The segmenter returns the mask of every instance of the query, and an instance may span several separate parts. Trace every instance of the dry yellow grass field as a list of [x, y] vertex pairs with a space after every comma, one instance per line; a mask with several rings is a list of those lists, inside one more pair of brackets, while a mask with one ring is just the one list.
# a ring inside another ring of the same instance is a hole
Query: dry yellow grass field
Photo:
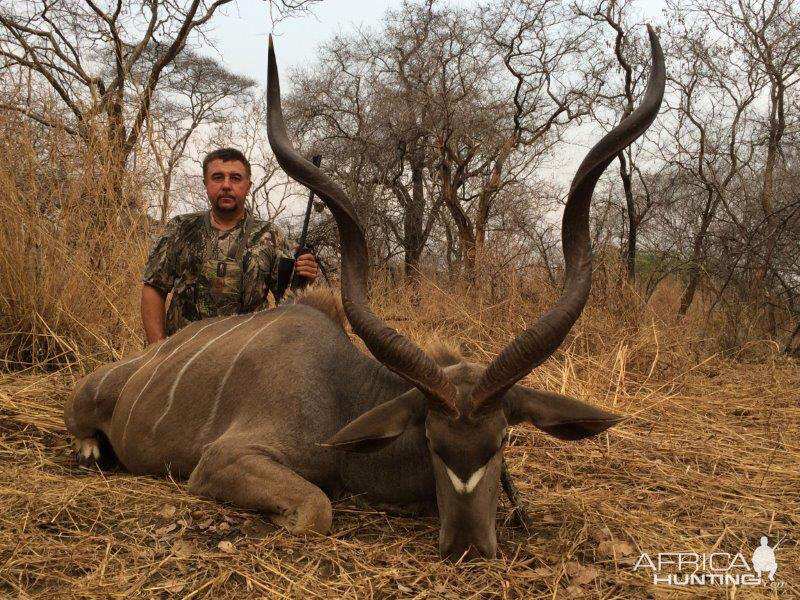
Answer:
[[[256, 514], [189, 496], [182, 482], [78, 469], [71, 458], [61, 410], [76, 376], [68, 372], [7, 374], [0, 377], [0, 501], [4, 507], [0, 529], [0, 592], [12, 597], [53, 598], [171, 597], [182, 598], [503, 598], [796, 597], [800, 592], [797, 527], [800, 522], [798, 474], [800, 411], [797, 400], [800, 372], [795, 365], [764, 353], [756, 363], [711, 356], [697, 360], [685, 351], [685, 332], [665, 332], [645, 315], [628, 322], [628, 331], [607, 332], [598, 310], [590, 307], [562, 352], [527, 378], [529, 384], [569, 393], [631, 416], [630, 420], [589, 442], [558, 442], [529, 427], [515, 427], [506, 455], [534, 524], [530, 533], [510, 525], [509, 505], [503, 501], [498, 515], [499, 559], [458, 565], [442, 563], [437, 556], [437, 520], [392, 516], [347, 499], [336, 504], [334, 531], [330, 537], [301, 539], [275, 528]], [[492, 355], [511, 334], [511, 327], [529, 317], [520, 294], [495, 306], [464, 300], [425, 283], [420, 301], [376, 292], [376, 302], [384, 316], [420, 342], [435, 334], [477, 361]], [[632, 569], [642, 552], [740, 552], [749, 561], [762, 533], [773, 542], [787, 533], [776, 554], [782, 588], [652, 586], [652, 571]]]
[[[546, 598], [791, 598], [800, 596], [798, 529], [800, 522], [800, 369], [768, 343], [753, 336], [746, 345], [722, 353], [719, 340], [732, 319], [698, 310], [682, 320], [674, 316], [680, 288], [667, 282], [645, 303], [610, 270], [599, 269], [590, 303], [562, 349], [528, 377], [524, 383], [570, 394], [632, 417], [594, 440], [561, 443], [529, 427], [514, 427], [506, 455], [533, 523], [530, 532], [511, 525], [509, 505], [503, 498], [498, 515], [499, 558], [456, 565], [440, 562], [437, 550], [438, 521], [389, 515], [349, 498], [336, 503], [332, 535], [302, 539], [271, 526], [259, 515], [188, 495], [184, 482], [79, 469], [71, 458], [62, 413], [64, 402], [80, 375], [141, 345], [136, 294], [148, 239], [136, 222], [103, 203], [109, 192], [102, 177], [102, 151], [92, 158], [52, 134], [38, 136], [12, 123], [0, 123], [0, 248], [0, 506], [0, 598]], [[458, 349], [468, 360], [486, 362], [554, 299], [555, 291], [534, 273], [509, 273], [466, 295], [425, 280], [417, 291], [397, 288], [378, 278], [372, 291], [374, 307], [388, 322], [422, 344], [435, 337]], [[632, 569], [643, 552], [741, 553], [749, 562], [762, 534], [773, 544], [786, 533], [776, 553], [780, 588], [654, 586], [652, 571]], [[128, 187], [141, 195], [146, 188], [133, 179]]]

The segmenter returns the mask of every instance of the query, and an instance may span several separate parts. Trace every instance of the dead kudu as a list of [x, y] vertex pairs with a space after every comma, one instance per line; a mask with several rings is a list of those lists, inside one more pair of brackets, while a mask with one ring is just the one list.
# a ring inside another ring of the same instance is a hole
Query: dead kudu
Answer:
[[309, 305], [294, 304], [259, 313], [202, 320], [135, 355], [102, 367], [81, 381], [66, 406], [65, 417], [80, 462], [93, 462], [107, 451], [133, 473], [189, 477], [189, 491], [262, 512], [293, 533], [329, 533], [333, 515], [328, 495], [357, 494], [377, 504], [416, 509], [438, 509], [440, 520], [439, 553], [449, 559], [496, 555], [495, 521], [503, 450], [508, 426], [525, 420], [558, 439], [575, 440], [598, 434], [623, 419], [573, 398], [516, 384], [557, 349], [584, 308], [591, 285], [589, 206], [595, 184], [610, 162], [649, 127], [659, 110], [665, 83], [664, 61], [657, 37], [649, 30], [653, 64], [642, 105], [592, 148], [575, 175], [564, 212], [562, 237], [566, 268], [564, 291], [556, 305], [506, 347], [488, 367], [464, 362], [444, 367], [373, 314], [367, 303], [368, 261], [364, 234], [349, 199], [338, 185], [294, 150], [283, 123], [277, 67], [270, 42], [268, 84], [268, 124], [271, 147], [287, 174], [316, 192], [335, 216], [341, 237], [341, 300], [349, 323], [376, 358], [361, 353], [332, 319]]

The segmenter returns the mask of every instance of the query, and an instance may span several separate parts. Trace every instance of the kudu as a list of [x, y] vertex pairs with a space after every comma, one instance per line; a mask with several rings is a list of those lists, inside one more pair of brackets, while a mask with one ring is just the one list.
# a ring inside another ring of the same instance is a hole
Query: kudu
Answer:
[[437, 509], [440, 519], [439, 550], [444, 558], [496, 555], [495, 521], [502, 456], [509, 425], [525, 421], [562, 440], [576, 440], [598, 434], [623, 418], [561, 394], [526, 388], [516, 383], [557, 349], [580, 314], [589, 294], [591, 275], [589, 205], [596, 182], [610, 162], [649, 127], [658, 112], [665, 83], [664, 61], [657, 37], [649, 30], [652, 53], [650, 80], [642, 104], [592, 148], [574, 178], [564, 212], [562, 239], [566, 270], [563, 294], [552, 309], [510, 343], [488, 367], [466, 362], [442, 366], [371, 312], [367, 300], [368, 259], [364, 234], [348, 197], [336, 183], [296, 152], [288, 138], [282, 115], [277, 67], [270, 39], [268, 75], [268, 135], [274, 154], [287, 174], [316, 192], [333, 213], [340, 233], [342, 306], [355, 333], [365, 342], [375, 359], [360, 352], [332, 319], [312, 307], [296, 304], [252, 314], [209, 319], [192, 324], [168, 338], [118, 362], [104, 366], [82, 380], [65, 406], [65, 418], [79, 461], [92, 463], [107, 451], [133, 473], [189, 476], [189, 491], [262, 512], [294, 533], [330, 531], [333, 512], [327, 494], [351, 493], [381, 505]]

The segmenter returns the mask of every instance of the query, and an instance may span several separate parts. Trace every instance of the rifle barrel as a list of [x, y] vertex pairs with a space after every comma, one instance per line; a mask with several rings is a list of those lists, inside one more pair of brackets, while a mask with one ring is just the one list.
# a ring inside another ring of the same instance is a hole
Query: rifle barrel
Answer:
[[789, 534], [784, 534], [775, 545], [775, 546], [772, 547], [773, 551], [778, 547], [783, 540]]
[[[299, 246], [298, 251], [305, 247], [309, 224], [311, 212], [313, 205], [313, 200], [315, 195], [313, 190], [309, 190], [309, 196], [302, 229], [300, 237], [298, 241]], [[314, 155], [312, 158], [312, 164], [317, 167], [319, 167], [321, 163], [321, 155]]]

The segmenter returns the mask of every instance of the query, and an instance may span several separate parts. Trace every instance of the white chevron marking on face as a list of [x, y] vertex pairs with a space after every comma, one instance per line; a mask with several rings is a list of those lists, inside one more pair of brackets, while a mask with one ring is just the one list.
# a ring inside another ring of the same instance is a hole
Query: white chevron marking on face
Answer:
[[212, 344], [239, 327], [247, 323], [255, 317], [257, 313], [253, 313], [249, 318], [237, 324], [210, 340], [193, 355], [184, 365], [179, 372], [170, 390], [166, 407], [162, 415], [154, 424], [151, 430], [151, 434], [155, 435], [157, 429], [166, 416], [170, 411], [173, 405], [175, 392], [181, 379], [189, 367], [194, 361], [199, 356]]
[[463, 494], [469, 494], [473, 491], [484, 475], [486, 470], [486, 465], [482, 466], [471, 475], [466, 482], [456, 475], [450, 468], [445, 465], [445, 468], [449, 478], [456, 492]]

